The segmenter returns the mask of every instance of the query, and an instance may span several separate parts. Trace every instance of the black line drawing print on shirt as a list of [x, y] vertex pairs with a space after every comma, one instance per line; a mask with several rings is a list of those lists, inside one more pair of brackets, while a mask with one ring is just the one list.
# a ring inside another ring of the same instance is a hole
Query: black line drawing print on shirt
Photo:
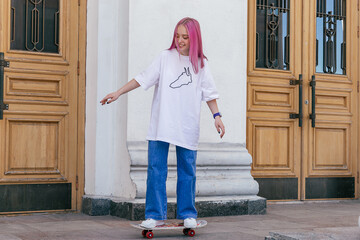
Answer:
[[174, 88], [172, 89], [183, 87], [181, 86], [187, 85], [191, 83], [192, 83], [192, 76], [190, 72], [189, 67], [187, 68], [184, 67], [184, 69], [185, 71], [181, 73], [181, 75], [173, 82], [168, 86], [172, 88]]

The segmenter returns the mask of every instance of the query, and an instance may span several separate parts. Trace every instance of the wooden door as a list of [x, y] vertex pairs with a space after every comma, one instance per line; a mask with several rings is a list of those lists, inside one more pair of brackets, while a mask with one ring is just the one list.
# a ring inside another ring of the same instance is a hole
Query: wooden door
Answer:
[[[332, 0], [313, 1], [309, 0], [298, 1], [290, 0], [259, 0], [249, 2], [248, 49], [247, 147], [253, 158], [252, 174], [259, 183], [260, 187], [259, 195], [271, 200], [282, 200], [344, 198], [355, 198], [355, 178], [357, 170], [356, 135], [356, 104], [357, 60], [356, 46], [357, 6], [354, 1]], [[315, 108], [315, 115], [311, 114]]]
[[3, 85], [3, 95], [4, 103], [8, 105], [8, 109], [3, 111], [3, 117], [0, 121], [0, 213], [13, 212], [76, 209], [77, 205], [78, 137], [78, 118], [77, 113], [78, 107], [78, 76], [77, 72], [79, 47], [78, 20], [78, 1], [68, 0], [5, 0], [0, 2], [0, 49], [10, 66], [4, 68]]
[[[356, 179], [357, 173], [357, 98], [358, 92], [357, 88], [358, 78], [357, 66], [358, 62], [358, 32], [358, 1], [332, 0], [328, 1], [304, 1], [304, 25], [309, 27], [304, 27], [304, 50], [306, 45], [308, 50], [304, 57], [303, 66], [304, 71], [307, 76], [304, 95], [310, 102], [304, 109], [305, 116], [309, 116], [305, 122], [304, 127], [303, 172], [303, 184], [302, 195], [304, 199], [351, 198], [358, 196], [357, 189], [358, 180]], [[315, 118], [311, 117], [315, 111]]]

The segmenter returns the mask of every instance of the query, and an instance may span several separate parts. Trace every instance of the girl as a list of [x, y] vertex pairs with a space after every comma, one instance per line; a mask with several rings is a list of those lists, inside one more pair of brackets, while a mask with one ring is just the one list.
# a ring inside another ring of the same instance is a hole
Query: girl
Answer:
[[196, 221], [197, 215], [195, 204], [196, 158], [199, 135], [199, 126], [201, 101], [206, 101], [215, 119], [215, 126], [221, 138], [225, 135], [225, 129], [217, 105], [218, 94], [205, 56], [203, 52], [200, 26], [197, 20], [188, 17], [179, 21], [175, 28], [172, 43], [169, 49], [162, 51], [149, 67], [117, 91], [109, 94], [100, 101], [102, 105], [112, 103], [122, 95], [140, 86], [146, 90], [155, 85], [149, 130], [147, 135], [148, 145], [148, 165], [146, 198], [145, 219], [141, 225], [147, 228], [153, 228], [159, 225], [163, 225], [167, 217], [167, 198], [166, 194], [167, 162], [169, 144], [174, 144], [176, 148], [177, 162], [177, 218], [184, 220], [185, 228], [194, 228], [198, 225]]

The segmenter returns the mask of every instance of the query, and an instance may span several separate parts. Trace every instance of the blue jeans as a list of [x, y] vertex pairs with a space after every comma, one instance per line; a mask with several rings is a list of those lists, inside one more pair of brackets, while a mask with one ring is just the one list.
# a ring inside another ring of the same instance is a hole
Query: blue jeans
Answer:
[[[168, 153], [169, 147], [169, 143], [160, 141], [149, 141], [148, 146], [148, 162], [147, 185], [146, 198], [145, 219], [151, 218], [157, 220], [163, 220], [167, 219], [167, 202], [166, 187], [167, 173], [168, 169], [167, 164]], [[197, 212], [195, 208], [195, 194], [196, 172], [196, 157], [197, 151], [190, 150], [182, 147], [176, 146], [177, 162], [177, 219], [197, 218]]]

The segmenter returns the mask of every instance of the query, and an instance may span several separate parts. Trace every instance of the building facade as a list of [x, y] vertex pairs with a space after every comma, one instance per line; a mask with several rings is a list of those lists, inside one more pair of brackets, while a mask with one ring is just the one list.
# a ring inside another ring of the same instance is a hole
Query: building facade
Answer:
[[[204, 48], [220, 97], [218, 103], [226, 129], [224, 138], [220, 139], [214, 127], [212, 115], [204, 102], [202, 107], [200, 139], [197, 162], [197, 205], [200, 216], [266, 213], [266, 200], [354, 199], [359, 197], [358, 123], [359, 81], [359, 1], [333, 0], [316, 1], [308, 0], [195, 0], [77, 0], [40, 0], [12, 1], [0, 1], [0, 86], [0, 197], [0, 213], [19, 212], [78, 210], [93, 215], [110, 214], [131, 219], [143, 219], [146, 184], [147, 148], [146, 136], [150, 117], [153, 89], [146, 91], [140, 88], [122, 96], [113, 104], [101, 106], [99, 101], [108, 93], [117, 90], [149, 65], [162, 50], [169, 48], [176, 23], [184, 17], [192, 17], [200, 21]], [[169, 200], [169, 218], [174, 217], [176, 175], [175, 146], [170, 146], [167, 189]]]

